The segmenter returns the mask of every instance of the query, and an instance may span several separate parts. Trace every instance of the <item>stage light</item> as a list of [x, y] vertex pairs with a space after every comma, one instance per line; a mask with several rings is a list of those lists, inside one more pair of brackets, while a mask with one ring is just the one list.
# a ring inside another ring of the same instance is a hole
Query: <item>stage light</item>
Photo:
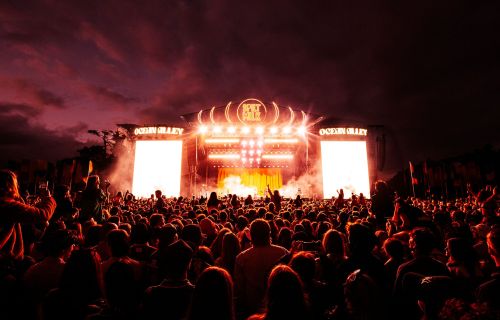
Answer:
[[234, 134], [236, 132], [236, 128], [232, 126], [230, 127], [228, 127], [227, 132], [231, 134]]
[[298, 142], [298, 140], [294, 138], [290, 139], [278, 139], [270, 138], [268, 139], [264, 139], [264, 144], [293, 144]]
[[146, 140], [136, 141], [135, 150], [135, 156], [132, 189], [132, 193], [139, 197], [148, 197], [156, 190], [161, 190], [164, 195], [168, 197], [176, 197], [180, 195], [181, 170], [182, 156], [182, 141], [178, 140], [156, 140], [152, 141]]
[[293, 159], [293, 155], [291, 154], [263, 154], [262, 157], [262, 159], [284, 159], [286, 160]]
[[254, 154], [254, 150], [252, 149], [250, 150], [249, 151], [249, 155], [253, 156]]
[[240, 141], [239, 139], [233, 138], [227, 138], [229, 139], [221, 138], [215, 138], [213, 139], [205, 139], [205, 143], [210, 144], [222, 144], [235, 143], [239, 143]]
[[250, 158], [249, 161], [251, 163], [255, 162], [254, 161], [254, 158]]
[[241, 159], [242, 163], [244, 163], [248, 160], [246, 159], [248, 158], [244, 157], [242, 158]]
[[244, 149], [240, 151], [242, 152], [241, 153], [244, 155], [248, 152], [246, 151], [248, 150]]
[[221, 133], [222, 131], [222, 127], [220, 126], [217, 126], [213, 127], [213, 132], [216, 133]]
[[297, 130], [297, 134], [302, 135], [302, 136], [306, 134], [307, 130], [308, 129], [304, 126], [300, 126]]
[[264, 132], [264, 128], [260, 126], [258, 128], [257, 126], [255, 130], [256, 134], [262, 135]]
[[283, 128], [283, 133], [286, 134], [290, 134], [292, 130], [292, 128], [288, 126]]
[[207, 133], [208, 129], [206, 126], [200, 126], [198, 130], [200, 134], [204, 134]]
[[270, 129], [270, 133], [273, 134], [273, 135], [278, 133], [278, 128], [276, 127], [271, 127]]
[[263, 141], [262, 140], [258, 140], [257, 142], [257, 146], [260, 147], [264, 146], [263, 145]]
[[247, 143], [247, 140], [243, 140], [241, 143], [242, 146], [245, 147], [246, 147]]
[[259, 149], [256, 151], [258, 155], [261, 155], [262, 151], [263, 150]]
[[209, 154], [208, 157], [210, 159], [239, 159], [240, 157], [240, 155], [238, 154]]
[[255, 145], [255, 141], [254, 140], [250, 140], [249, 142], [249, 146], [253, 147]]
[[351, 197], [352, 193], [358, 194], [363, 193], [365, 197], [369, 197], [369, 180], [366, 142], [362, 141], [321, 141], [322, 170], [323, 180], [323, 188], [324, 198], [330, 198], [333, 196], [338, 197], [337, 190], [343, 189], [345, 198]]
[[243, 127], [241, 130], [242, 133], [245, 134], [249, 134], [250, 132], [250, 128], [248, 127]]

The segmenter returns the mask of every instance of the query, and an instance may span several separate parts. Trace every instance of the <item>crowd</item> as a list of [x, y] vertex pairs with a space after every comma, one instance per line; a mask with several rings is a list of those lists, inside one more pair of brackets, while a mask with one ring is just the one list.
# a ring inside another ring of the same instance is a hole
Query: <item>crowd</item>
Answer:
[[500, 319], [500, 230], [496, 188], [486, 187], [477, 193], [470, 189], [467, 198], [444, 202], [427, 200], [395, 198], [384, 182], [377, 182], [370, 200], [361, 195], [346, 199], [340, 189], [338, 198], [328, 200], [284, 199], [275, 191], [260, 199], [232, 195], [219, 197], [214, 192], [207, 198], [165, 198], [159, 189], [148, 199], [137, 199], [130, 193], [109, 194], [96, 175], [89, 177], [84, 191], [74, 194], [65, 186], [57, 186], [52, 193], [43, 188], [37, 196], [24, 199], [19, 193], [16, 174], [3, 169], [0, 173], [0, 319], [331, 319]]

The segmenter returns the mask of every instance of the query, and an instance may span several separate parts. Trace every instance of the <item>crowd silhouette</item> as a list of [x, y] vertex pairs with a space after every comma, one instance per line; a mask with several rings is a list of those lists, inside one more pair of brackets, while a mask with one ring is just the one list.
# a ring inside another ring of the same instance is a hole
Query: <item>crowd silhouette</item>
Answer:
[[72, 194], [67, 186], [58, 186], [51, 192], [43, 187], [37, 195], [24, 198], [20, 195], [16, 175], [9, 170], [0, 170], [0, 318], [5, 319], [364, 319], [500, 319], [500, 230], [496, 188], [488, 186], [476, 192], [470, 189], [466, 198], [443, 201], [395, 197], [383, 181], [377, 182], [369, 199], [360, 195], [345, 199], [340, 189], [338, 198], [325, 200], [293, 198], [285, 200], [276, 189], [260, 199], [231, 195], [219, 196], [214, 192], [205, 198], [166, 198], [159, 189], [148, 199], [138, 199], [128, 192], [107, 193], [109, 184], [101, 182], [98, 176], [89, 176], [85, 190]]

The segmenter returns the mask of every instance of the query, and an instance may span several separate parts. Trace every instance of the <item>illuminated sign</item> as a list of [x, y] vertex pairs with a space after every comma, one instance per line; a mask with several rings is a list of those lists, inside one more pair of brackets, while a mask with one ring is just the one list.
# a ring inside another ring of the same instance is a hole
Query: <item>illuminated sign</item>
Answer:
[[264, 104], [260, 101], [256, 99], [249, 99], [242, 101], [239, 105], [237, 109], [237, 114], [238, 118], [243, 124], [258, 123], [264, 121], [266, 117], [267, 110]]
[[349, 128], [342, 127], [338, 128], [323, 128], [319, 130], [319, 135], [323, 136], [326, 135], [351, 135], [366, 136], [367, 134], [367, 129], [355, 128]]
[[183, 128], [169, 127], [141, 127], [135, 129], [134, 132], [135, 135], [159, 134], [179, 135], [183, 135], [182, 134], [184, 130]]

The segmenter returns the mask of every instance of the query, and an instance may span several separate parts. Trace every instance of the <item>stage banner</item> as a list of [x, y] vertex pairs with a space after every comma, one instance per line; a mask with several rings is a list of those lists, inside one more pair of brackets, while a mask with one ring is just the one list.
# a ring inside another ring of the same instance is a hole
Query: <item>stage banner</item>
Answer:
[[267, 193], [267, 184], [272, 191], [280, 189], [283, 185], [281, 169], [277, 168], [219, 168], [218, 173], [217, 186], [220, 191], [224, 193], [238, 194], [240, 196], [244, 196], [251, 194], [252, 196], [257, 195], [263, 196]]

